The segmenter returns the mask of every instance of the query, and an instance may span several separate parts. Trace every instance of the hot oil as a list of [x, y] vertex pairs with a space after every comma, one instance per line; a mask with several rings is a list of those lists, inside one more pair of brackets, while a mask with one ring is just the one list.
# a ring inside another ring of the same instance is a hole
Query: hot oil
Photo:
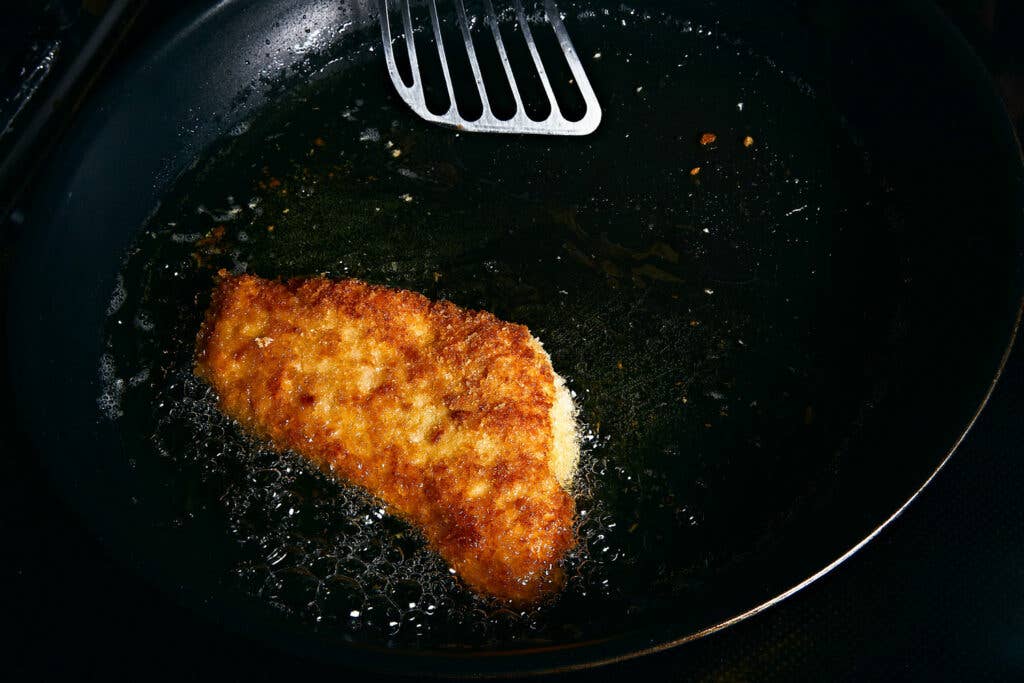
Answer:
[[[830, 425], [845, 425], [851, 407], [827, 398], [823, 386], [837, 378], [823, 343], [815, 337], [834, 276], [830, 253], [836, 233], [880, 223], [859, 153], [808, 87], [716, 29], [620, 7], [579, 12], [573, 34], [607, 113], [601, 129], [590, 138], [568, 140], [469, 136], [416, 122], [391, 91], [373, 47], [378, 37], [372, 30], [344, 47], [346, 58], [327, 50], [307, 67], [313, 83], [297, 86], [253, 119], [238, 125], [177, 182], [129, 252], [111, 308], [99, 406], [105, 418], [119, 420], [135, 457], [166, 458], [177, 468], [183, 530], [200, 518], [225, 530], [234, 544], [225, 571], [237, 587], [277, 611], [349, 640], [438, 647], [573, 642], [650, 620], [681, 619], [717, 573], [743, 560], [792, 512], [798, 492], [784, 474], [839, 438]], [[574, 486], [579, 543], [566, 560], [567, 585], [559, 596], [531, 608], [515, 608], [471, 594], [414, 530], [365, 493], [314, 470], [295, 454], [274, 452], [219, 413], [211, 390], [191, 374], [195, 337], [219, 269], [273, 278], [321, 274], [406, 288], [530, 326], [573, 391], [580, 415], [583, 452]]]

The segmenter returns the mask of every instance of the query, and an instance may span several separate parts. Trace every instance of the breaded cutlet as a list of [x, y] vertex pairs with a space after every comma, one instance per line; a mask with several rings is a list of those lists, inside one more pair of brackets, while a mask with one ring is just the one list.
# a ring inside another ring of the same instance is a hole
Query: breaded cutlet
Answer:
[[364, 487], [395, 513], [421, 529], [429, 543], [474, 591], [518, 603], [530, 603], [560, 587], [564, 578], [559, 563], [574, 543], [574, 501], [568, 492], [578, 457], [573, 403], [562, 379], [554, 372], [548, 355], [525, 326], [504, 322], [489, 313], [467, 310], [446, 301], [432, 301], [419, 294], [350, 280], [300, 279], [279, 282], [248, 275], [221, 276], [197, 339], [196, 373], [215, 388], [221, 410], [277, 448], [297, 452], [340, 479]]

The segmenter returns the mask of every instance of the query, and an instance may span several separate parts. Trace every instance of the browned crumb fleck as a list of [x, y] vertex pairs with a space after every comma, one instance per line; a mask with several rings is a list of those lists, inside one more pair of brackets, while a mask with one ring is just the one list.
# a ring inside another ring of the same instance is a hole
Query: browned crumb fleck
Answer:
[[224, 236], [226, 230], [224, 225], [218, 225], [211, 230], [208, 234], [196, 242], [196, 247], [216, 247]]
[[196, 264], [200, 267], [205, 268], [209, 266], [206, 258], [216, 254], [223, 254], [223, 248], [221, 242], [226, 233], [225, 225], [218, 225], [212, 229], [203, 237], [195, 242], [196, 249], [191, 255]]
[[700, 144], [704, 146], [714, 143], [717, 139], [717, 135], [715, 133], [708, 132], [701, 134], [700, 140]]
[[275, 225], [271, 224], [272, 225], [268, 225], [266, 229], [268, 233], [269, 232], [273, 232], [275, 228]]
[[751, 147], [754, 143], [754, 139], [750, 136], [748, 135], [743, 138], [743, 146], [747, 148]]
[[691, 176], [696, 176], [700, 173], [701, 169], [700, 165], [692, 168], [689, 172]]
[[326, 141], [321, 137], [317, 137], [314, 141], [314, 145], [318, 147], [323, 147], [326, 145]]

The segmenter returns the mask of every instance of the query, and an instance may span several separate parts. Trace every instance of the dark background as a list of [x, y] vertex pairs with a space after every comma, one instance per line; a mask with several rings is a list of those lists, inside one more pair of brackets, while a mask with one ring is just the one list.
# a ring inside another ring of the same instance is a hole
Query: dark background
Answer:
[[[1017, 347], [988, 406], [954, 458], [904, 514], [869, 545], [823, 579], [769, 611], [709, 637], [668, 652], [600, 670], [601, 677], [637, 676], [702, 680], [1024, 680], [1024, 465], [1019, 446], [1024, 440], [1024, 353]], [[56, 493], [18, 426], [2, 411], [0, 441], [6, 466], [0, 481], [0, 577], [1, 613], [7, 626], [0, 664], [7, 680], [66, 678], [216, 677], [234, 679], [357, 675], [295, 659], [202, 619], [118, 565]], [[93, 85], [167, 16], [187, 3], [64, 1], [0, 9], [0, 164], [0, 277], [5, 284], [13, 254], [11, 240], [30, 207], [23, 191]], [[1024, 3], [1019, 0], [948, 0], [939, 4], [969, 39], [990, 70], [1020, 135], [1024, 128]], [[99, 30], [103, 47], [85, 60], [79, 55]], [[4, 362], [3, 395], [9, 395]], [[44, 122], [34, 136], [32, 121]]]

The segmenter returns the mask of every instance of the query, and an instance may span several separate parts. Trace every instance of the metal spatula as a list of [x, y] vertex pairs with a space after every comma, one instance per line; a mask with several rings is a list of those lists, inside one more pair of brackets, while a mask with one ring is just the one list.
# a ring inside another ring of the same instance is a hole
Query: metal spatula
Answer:
[[473, 132], [516, 133], [551, 135], [586, 135], [595, 130], [601, 119], [601, 109], [588, 78], [553, 1], [544, 0], [544, 15], [554, 33], [585, 107], [584, 115], [577, 120], [568, 120], [560, 109], [551, 83], [537, 47], [521, 0], [514, 0], [513, 6], [519, 29], [550, 107], [550, 114], [542, 120], [530, 119], [524, 107], [523, 97], [505, 47], [491, 0], [483, 0], [484, 20], [490, 27], [494, 42], [515, 106], [514, 112], [510, 117], [500, 118], [495, 113], [489, 100], [470, 30], [470, 26], [463, 0], [452, 0], [470, 68], [482, 106], [482, 114], [472, 121], [460, 114], [448, 60], [442, 38], [436, 0], [427, 0], [435, 43], [448, 95], [449, 108], [441, 114], [429, 110], [425, 99], [422, 75], [417, 57], [410, 0], [391, 0], [397, 7], [404, 29], [405, 43], [412, 74], [412, 85], [405, 84], [396, 64], [388, 8], [389, 0], [378, 0], [385, 59], [391, 80], [403, 100], [424, 120]]

